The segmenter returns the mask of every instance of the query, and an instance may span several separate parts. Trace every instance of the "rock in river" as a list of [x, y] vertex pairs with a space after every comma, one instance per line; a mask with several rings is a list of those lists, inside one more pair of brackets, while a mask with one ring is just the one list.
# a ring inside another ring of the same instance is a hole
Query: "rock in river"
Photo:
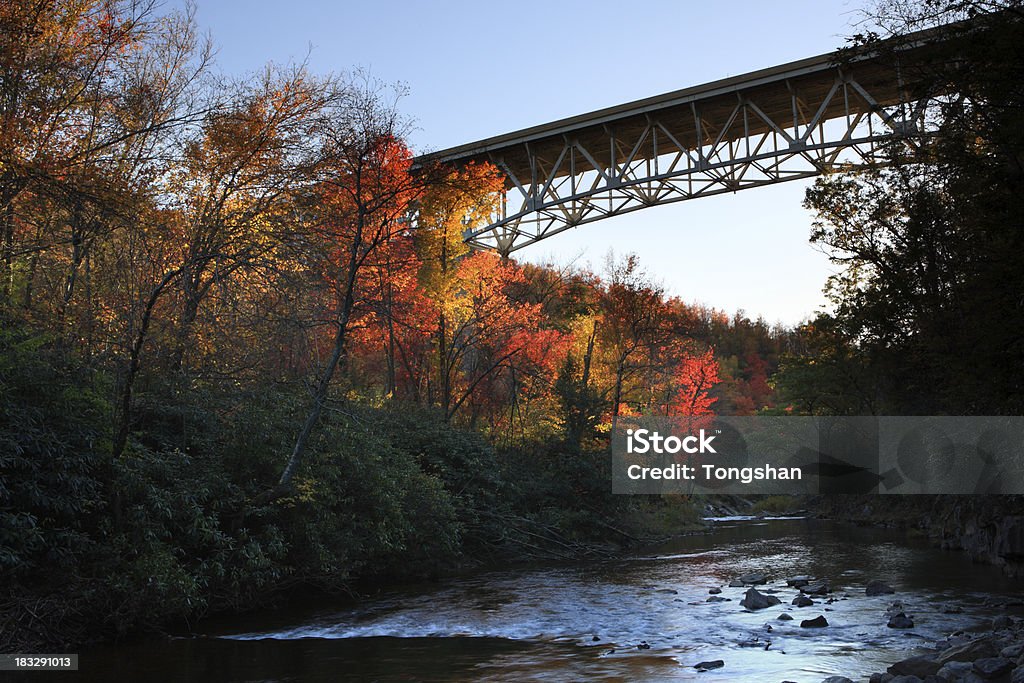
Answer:
[[965, 662], [951, 661], [943, 665], [936, 674], [940, 679], [951, 681], [962, 681], [972, 670], [973, 666], [971, 662]]
[[709, 661], [704, 661], [694, 665], [694, 668], [703, 671], [720, 668], [724, 666], [724, 660], [711, 660]]
[[808, 585], [813, 578], [809, 576], [797, 576], [786, 580], [787, 586], [798, 588]]
[[762, 573], [749, 573], [739, 577], [739, 581], [746, 585], [759, 585], [767, 583], [767, 577]]
[[811, 595], [825, 595], [831, 591], [827, 582], [820, 582], [818, 583], [804, 586], [800, 588], [801, 592]]
[[777, 620], [782, 621], [792, 621], [793, 617], [787, 613], [781, 613], [777, 618]]
[[876, 596], [880, 595], [893, 594], [895, 593], [895, 589], [882, 581], [874, 580], [867, 584], [865, 592], [866, 596]]
[[822, 614], [817, 617], [810, 619], [801, 621], [800, 627], [804, 628], [821, 628], [826, 627], [829, 625], [826, 619]]
[[997, 657], [1001, 648], [998, 640], [990, 636], [983, 636], [960, 644], [952, 646], [942, 651], [938, 657], [939, 661], [944, 664], [952, 661], [971, 662], [979, 659]]
[[722, 593], [721, 588], [715, 587], [714, 587], [708, 590], [710, 595], [716, 595]]
[[778, 598], [772, 595], [767, 595], [760, 593], [756, 588], [749, 588], [746, 592], [744, 597], [740, 604], [744, 607], [750, 610], [754, 610], [763, 609], [771, 606], [780, 604], [781, 602]]
[[914, 628], [914, 621], [903, 612], [898, 612], [890, 617], [887, 625], [889, 628], [900, 629], [907, 629]]
[[902, 660], [888, 667], [887, 672], [895, 676], [905, 675], [916, 676], [922, 679], [937, 674], [942, 665], [935, 659], [926, 655], [921, 655]]
[[1000, 650], [999, 656], [1009, 659], [1018, 660], [1024, 653], [1024, 643], [1019, 642], [1012, 645], [1005, 647]]
[[793, 599], [792, 604], [797, 607], [802, 607], [814, 605], [814, 601], [810, 598], [804, 595], [800, 595]]
[[996, 657], [992, 658], [984, 658], [974, 661], [973, 666], [973, 672], [977, 674], [986, 680], [991, 680], [996, 679], [1009, 673], [1014, 669], [1014, 662], [1008, 659], [1001, 657]]

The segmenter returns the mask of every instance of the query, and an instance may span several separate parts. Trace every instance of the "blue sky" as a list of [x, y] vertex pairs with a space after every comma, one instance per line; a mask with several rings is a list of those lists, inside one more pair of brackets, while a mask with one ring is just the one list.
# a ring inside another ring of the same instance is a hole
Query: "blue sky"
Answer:
[[[198, 0], [198, 21], [214, 38], [221, 70], [236, 74], [258, 70], [268, 61], [282, 63], [309, 57], [310, 67], [318, 72], [366, 69], [383, 81], [404, 83], [410, 91], [399, 106], [417, 125], [410, 141], [417, 152], [434, 150], [833, 50], [861, 19], [862, 0], [735, 0], [727, 4], [677, 0], [494, 3], [434, 0], [430, 2], [332, 2], [328, 0]], [[608, 252], [636, 252], [649, 274], [671, 294], [728, 311], [743, 309], [748, 316], [794, 324], [825, 305], [821, 289], [831, 269], [826, 257], [807, 242], [813, 216], [800, 206], [807, 182], [794, 182], [649, 209], [574, 229], [516, 253], [519, 259], [570, 261], [600, 269]]]

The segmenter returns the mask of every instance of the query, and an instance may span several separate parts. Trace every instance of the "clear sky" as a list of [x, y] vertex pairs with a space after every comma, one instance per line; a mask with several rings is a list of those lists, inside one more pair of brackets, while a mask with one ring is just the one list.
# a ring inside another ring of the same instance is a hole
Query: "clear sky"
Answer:
[[[712, 4], [695, 0], [493, 2], [471, 1], [198, 0], [198, 22], [214, 36], [221, 70], [236, 74], [258, 70], [268, 61], [308, 60], [314, 72], [345, 71], [362, 67], [383, 81], [404, 83], [410, 91], [400, 106], [417, 127], [410, 141], [417, 152], [437, 150], [560, 118], [834, 50], [861, 20], [864, 0], [736, 0]], [[577, 228], [515, 253], [516, 259], [570, 261], [600, 269], [609, 250], [637, 253], [648, 272], [671, 294], [731, 312], [742, 308], [748, 316], [794, 324], [825, 305], [821, 290], [831, 268], [825, 256], [808, 243], [812, 215], [800, 206], [808, 182], [798, 181], [648, 209]]]

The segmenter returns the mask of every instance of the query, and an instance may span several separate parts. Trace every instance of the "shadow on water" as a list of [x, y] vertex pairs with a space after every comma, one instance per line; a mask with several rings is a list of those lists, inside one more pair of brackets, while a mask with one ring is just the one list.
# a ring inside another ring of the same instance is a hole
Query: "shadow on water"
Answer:
[[[1018, 590], [994, 568], [974, 565], [962, 554], [944, 552], [893, 531], [857, 528], [817, 520], [723, 520], [712, 533], [685, 537], [648, 549], [632, 558], [580, 566], [494, 572], [380, 596], [354, 607], [324, 606], [252, 615], [199, 625], [200, 636], [83, 650], [79, 675], [60, 674], [60, 680], [146, 681], [529, 680], [622, 680], [789, 681], [817, 683], [829, 675], [865, 676], [954, 631], [976, 628], [994, 614], [986, 600]], [[728, 587], [729, 580], [748, 572], [765, 572], [770, 579], [762, 591], [776, 595], [783, 604], [753, 613], [738, 605], [745, 589]], [[785, 578], [803, 574], [830, 580], [833, 601], [815, 597], [815, 605], [799, 608], [789, 604], [798, 592], [786, 586]], [[896, 599], [915, 620], [915, 628], [903, 632], [887, 628], [885, 610]], [[897, 595], [865, 597], [864, 586], [875, 578], [897, 587]], [[800, 620], [826, 616], [828, 629], [800, 628]], [[698, 674], [694, 663], [723, 659], [723, 668]], [[710, 588], [720, 587], [722, 602], [707, 602]], [[783, 610], [795, 620], [777, 621]]]

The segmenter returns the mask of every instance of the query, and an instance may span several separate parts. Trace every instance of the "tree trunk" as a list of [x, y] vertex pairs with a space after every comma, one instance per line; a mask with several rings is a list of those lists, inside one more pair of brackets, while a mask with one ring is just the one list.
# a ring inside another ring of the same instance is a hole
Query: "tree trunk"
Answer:
[[614, 434], [619, 414], [619, 409], [621, 398], [624, 370], [626, 357], [621, 357], [616, 367], [616, 377], [613, 396], [612, 417], [612, 433]]
[[347, 277], [341, 305], [338, 312], [337, 327], [331, 356], [318, 383], [310, 410], [295, 443], [287, 464], [278, 482], [278, 488], [284, 490], [290, 487], [292, 480], [303, 460], [312, 430], [320, 419], [334, 373], [344, 357], [348, 325], [354, 305], [356, 274], [365, 221], [365, 217], [362, 210], [360, 210], [350, 251]]
[[147, 338], [153, 310], [164, 290], [181, 273], [179, 268], [167, 273], [153, 289], [145, 304], [138, 332], [130, 350], [129, 362], [120, 385], [117, 406], [117, 414], [112, 453], [115, 458], [121, 456], [125, 448], [131, 424], [131, 408], [133, 385], [141, 366], [141, 353]]
[[8, 200], [5, 207], [2, 228], [0, 235], [0, 250], [2, 254], [4, 271], [0, 280], [0, 293], [5, 299], [11, 292], [11, 285], [13, 281], [14, 263], [13, 255], [14, 247], [14, 211], [13, 198]]
[[584, 364], [582, 376], [582, 386], [585, 391], [588, 387], [592, 360], [595, 343], [597, 328], [597, 321], [593, 320], [592, 330], [588, 340], [586, 353], [584, 357]]
[[446, 315], [442, 312], [439, 316], [438, 337], [438, 376], [441, 395], [440, 402], [446, 422], [448, 418], [451, 399], [451, 374], [448, 359]]

